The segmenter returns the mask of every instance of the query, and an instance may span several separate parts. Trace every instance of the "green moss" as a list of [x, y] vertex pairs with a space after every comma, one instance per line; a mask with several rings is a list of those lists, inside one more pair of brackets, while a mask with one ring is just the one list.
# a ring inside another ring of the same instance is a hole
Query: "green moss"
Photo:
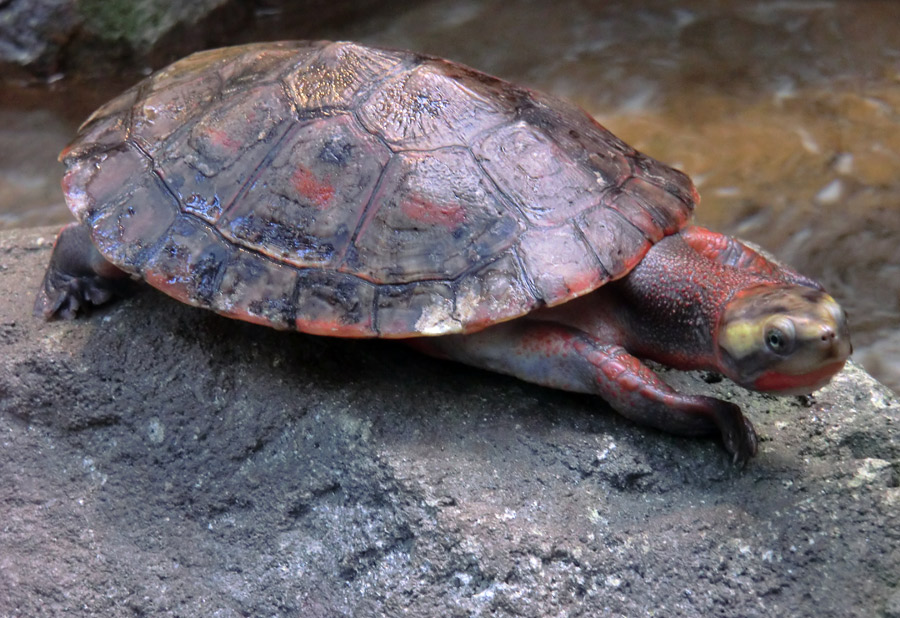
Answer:
[[134, 47], [142, 47], [153, 43], [178, 22], [196, 20], [224, 0], [202, 0], [186, 3], [180, 3], [175, 0], [79, 0], [78, 9], [86, 29], [99, 38], [112, 41], [125, 41]]

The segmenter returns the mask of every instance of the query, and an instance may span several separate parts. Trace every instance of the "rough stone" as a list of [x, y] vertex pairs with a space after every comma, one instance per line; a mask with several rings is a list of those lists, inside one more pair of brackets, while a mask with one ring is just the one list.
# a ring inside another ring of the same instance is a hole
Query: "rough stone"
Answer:
[[83, 75], [106, 76], [151, 66], [158, 68], [193, 51], [247, 40], [246, 33], [253, 32], [260, 36], [265, 29], [283, 33], [279, 38], [301, 38], [321, 36], [324, 28], [376, 13], [388, 15], [398, 7], [405, 6], [408, 1], [356, 0], [196, 0], [189, 2], [175, 0], [0, 0], [0, 74], [24, 66], [22, 73], [45, 77]]
[[746, 392], [712, 375], [666, 372], [679, 387], [725, 395], [742, 404], [763, 436], [759, 455], [744, 469], [732, 467], [724, 450], [712, 441], [682, 439], [632, 425], [595, 398], [553, 391], [421, 356], [395, 342], [337, 340], [277, 332], [181, 305], [148, 288], [77, 321], [44, 323], [31, 317], [32, 299], [48, 259], [53, 229], [0, 232], [0, 505], [0, 616], [102, 615], [207, 616], [684, 616], [897, 616], [900, 570], [900, 404], [886, 389], [853, 365], [811, 399], [778, 399]]

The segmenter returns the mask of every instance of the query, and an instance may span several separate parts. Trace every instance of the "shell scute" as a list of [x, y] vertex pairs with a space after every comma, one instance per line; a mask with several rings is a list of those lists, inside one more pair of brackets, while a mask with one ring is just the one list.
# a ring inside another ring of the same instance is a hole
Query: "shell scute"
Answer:
[[482, 162], [483, 167], [505, 194], [510, 197], [531, 224], [538, 226], [557, 226], [599, 201], [602, 189], [589, 171], [575, 164], [564, 150], [538, 128], [523, 121], [505, 125], [490, 133], [473, 148], [474, 153]]
[[357, 113], [364, 126], [373, 133], [382, 137], [396, 150], [428, 150], [450, 146], [466, 146], [474, 135], [511, 117], [513, 113], [497, 102], [485, 97], [463, 83], [453, 74], [448, 74], [443, 63], [426, 62], [410, 70], [399, 73], [382, 84], [359, 108]]
[[308, 333], [324, 335], [352, 337], [372, 337], [378, 334], [375, 328], [375, 308], [376, 286], [353, 276], [328, 270], [314, 269], [305, 269], [300, 271], [297, 285], [296, 308], [296, 328]]
[[589, 244], [573, 224], [566, 224], [555, 228], [533, 228], [525, 232], [520, 239], [519, 250], [526, 269], [541, 297], [549, 305], [559, 304], [560, 300], [577, 297], [598, 287], [608, 280], [608, 274], [599, 263]]
[[390, 155], [386, 146], [358, 126], [351, 115], [343, 114], [335, 117], [321, 118], [297, 125], [258, 174], [253, 183], [221, 220], [218, 226], [224, 235], [235, 242], [298, 267], [323, 266], [335, 267], [348, 246]]
[[219, 291], [219, 281], [234, 248], [208, 225], [190, 216], [178, 215], [153, 251], [148, 254], [142, 275], [150, 284], [171, 296], [187, 304], [212, 308]]
[[139, 274], [147, 268], [146, 256], [166, 233], [175, 219], [177, 211], [177, 203], [159, 179], [148, 171], [136, 177], [113, 199], [108, 201], [84, 219], [90, 224], [94, 244], [112, 263], [133, 274]]
[[376, 329], [383, 336], [391, 336], [395, 333], [408, 333], [413, 332], [425, 335], [437, 335], [455, 332], [459, 332], [461, 325], [454, 315], [454, 294], [451, 286], [447, 282], [427, 281], [402, 285], [384, 285], [379, 287], [376, 308]]
[[297, 271], [288, 266], [243, 249], [236, 249], [226, 263], [218, 285], [218, 293], [211, 296], [211, 308], [223, 315], [283, 329], [292, 328], [294, 324], [294, 294], [298, 277]]
[[519, 232], [519, 225], [514, 215], [495, 193], [468, 150], [461, 148], [450, 148], [437, 151], [398, 153], [392, 158], [360, 228], [353, 256], [356, 272], [377, 283], [394, 284], [425, 280], [455, 278], [478, 262], [501, 252], [512, 244]]
[[526, 273], [521, 269], [519, 259], [512, 251], [508, 251], [493, 261], [470, 271], [459, 278], [456, 283], [456, 303], [454, 317], [470, 330], [478, 330], [498, 322], [515, 317], [538, 306], [540, 302]]
[[192, 126], [183, 140], [177, 140], [157, 152], [154, 159], [160, 175], [179, 200], [182, 210], [215, 224], [224, 212], [237, 198], [257, 173], [257, 169], [276, 146], [290, 125], [291, 110], [278, 96], [279, 85], [269, 84], [251, 89], [251, 95], [231, 100], [226, 104], [210, 107]]
[[386, 50], [370, 48], [347, 42], [336, 42], [325, 45], [317, 54], [303, 56], [296, 66], [285, 75], [283, 79], [296, 107], [298, 114], [302, 115], [319, 110], [348, 110], [354, 107], [360, 98], [370, 91], [393, 69], [404, 62], [404, 55]]
[[600, 207], [584, 214], [579, 221], [579, 229], [590, 245], [597, 259], [607, 274], [608, 280], [618, 279], [631, 270], [649, 250], [651, 243], [643, 232], [615, 209]]

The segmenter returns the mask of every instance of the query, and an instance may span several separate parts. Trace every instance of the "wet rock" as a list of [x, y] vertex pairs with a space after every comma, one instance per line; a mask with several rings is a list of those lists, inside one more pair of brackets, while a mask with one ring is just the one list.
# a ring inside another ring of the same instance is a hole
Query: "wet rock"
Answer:
[[160, 67], [180, 57], [201, 49], [248, 41], [247, 35], [260, 40], [273, 39], [264, 32], [280, 31], [284, 34], [273, 38], [321, 37], [321, 29], [375, 13], [389, 14], [408, 3], [376, 0], [196, 0], [190, 3], [175, 0], [8, 0], [0, 3], [0, 69], [4, 65], [25, 67], [30, 73], [43, 77], [51, 77], [62, 71], [69, 77], [88, 75], [104, 77], [123, 71], [133, 73], [149, 66]]
[[165, 0], [11, 0], [0, 4], [0, 63], [28, 67], [32, 72], [48, 76], [64, 68], [78, 68], [79, 60], [86, 64], [106, 55], [108, 62], [118, 55], [131, 58], [144, 56], [162, 37], [179, 26], [193, 24], [228, 0], [203, 0], [188, 3]]
[[727, 382], [670, 371], [664, 376], [681, 387], [732, 397], [752, 416], [763, 439], [759, 455], [743, 470], [731, 466], [724, 451], [714, 442], [679, 438], [633, 426], [594, 398], [561, 393], [420, 356], [396, 343], [334, 340], [268, 330], [187, 307], [147, 289], [78, 321], [43, 323], [30, 317], [31, 300], [49, 254], [53, 229], [0, 232], [0, 437], [0, 615], [75, 615], [530, 616], [650, 615], [837, 616], [896, 615], [900, 554], [900, 404], [887, 390], [853, 365], [811, 400], [779, 399], [748, 393]]
[[79, 22], [74, 0], [11, 0], [0, 4], [0, 63], [6, 63], [26, 66], [46, 62], [57, 53], [65, 39], [69, 36]]

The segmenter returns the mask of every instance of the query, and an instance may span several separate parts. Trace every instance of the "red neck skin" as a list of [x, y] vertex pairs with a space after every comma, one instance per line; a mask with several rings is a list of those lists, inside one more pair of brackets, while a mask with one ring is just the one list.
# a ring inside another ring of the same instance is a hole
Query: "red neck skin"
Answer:
[[562, 313], [562, 321], [579, 328], [603, 341], [620, 344], [634, 355], [681, 369], [706, 369], [719, 371], [731, 377], [736, 373], [724, 365], [716, 343], [720, 319], [728, 302], [743, 289], [761, 284], [771, 284], [773, 280], [722, 264], [695, 251], [677, 235], [665, 238], [653, 246], [644, 258], [627, 276], [577, 300], [549, 311]]

